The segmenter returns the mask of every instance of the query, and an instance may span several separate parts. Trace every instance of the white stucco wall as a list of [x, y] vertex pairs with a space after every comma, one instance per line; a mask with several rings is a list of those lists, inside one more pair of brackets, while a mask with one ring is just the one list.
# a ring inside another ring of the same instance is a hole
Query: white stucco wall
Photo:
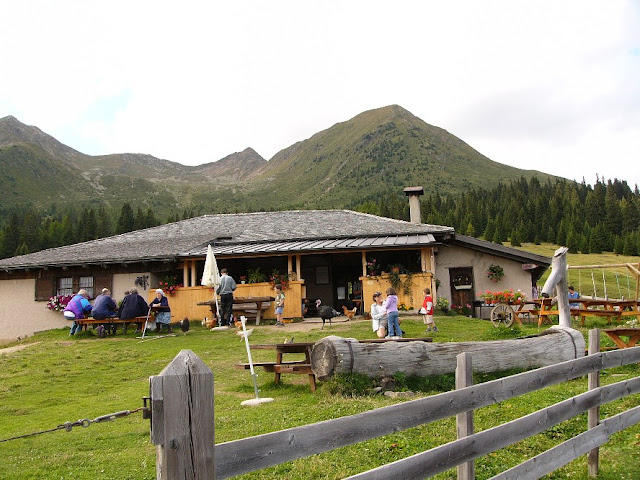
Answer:
[[114, 274], [112, 281], [112, 296], [118, 304], [124, 297], [124, 292], [134, 287], [138, 288], [138, 293], [145, 299], [149, 298], [150, 285], [149, 284], [145, 290], [141, 286], [135, 285], [136, 278], [146, 275], [151, 277], [149, 272], [133, 272], [135, 273], [119, 274]]
[[[71, 322], [64, 319], [62, 312], [55, 312], [46, 308], [46, 301], [35, 301], [35, 279], [21, 279], [17, 280], [0, 280], [0, 298], [2, 302], [2, 308], [0, 308], [0, 345], [10, 343], [38, 332], [58, 328], [70, 327]], [[149, 275], [149, 272], [135, 272], [124, 274], [117, 274], [113, 276], [112, 294], [117, 303], [124, 298], [124, 291], [134, 287], [136, 278], [142, 275]], [[144, 298], [148, 300], [150, 287], [148, 284], [146, 289], [136, 285], [138, 292]], [[101, 285], [95, 285], [95, 295], [100, 294]]]
[[[532, 291], [531, 280], [531, 273], [522, 269], [522, 263], [456, 246], [438, 246], [438, 251], [435, 258], [436, 264], [436, 277], [441, 281], [438, 290], [438, 296], [443, 296], [451, 301], [449, 268], [473, 268], [473, 281], [475, 293], [475, 300], [479, 300], [478, 294], [487, 290], [496, 291], [502, 291], [510, 289], [523, 291], [530, 300]], [[494, 283], [487, 278], [486, 272], [491, 264], [499, 265], [504, 269], [505, 275], [500, 282]]]
[[0, 280], [0, 299], [2, 299], [2, 307], [0, 311], [0, 345], [12, 342], [24, 337], [32, 335], [36, 332], [69, 326], [71, 322], [65, 320], [61, 312], [55, 312], [46, 308], [46, 301], [35, 302], [35, 279], [21, 279], [17, 280]]

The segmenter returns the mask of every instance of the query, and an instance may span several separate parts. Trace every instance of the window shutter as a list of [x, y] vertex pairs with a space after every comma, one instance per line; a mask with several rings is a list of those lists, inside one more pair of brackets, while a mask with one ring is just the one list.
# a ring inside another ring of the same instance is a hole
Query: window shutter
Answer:
[[108, 288], [113, 294], [112, 283], [112, 275], [105, 273], [96, 273], [94, 276], [94, 296], [100, 295], [103, 288]]
[[55, 277], [51, 275], [47, 275], [36, 278], [35, 294], [35, 301], [47, 301], [51, 296], [55, 295], [56, 290], [56, 286]]

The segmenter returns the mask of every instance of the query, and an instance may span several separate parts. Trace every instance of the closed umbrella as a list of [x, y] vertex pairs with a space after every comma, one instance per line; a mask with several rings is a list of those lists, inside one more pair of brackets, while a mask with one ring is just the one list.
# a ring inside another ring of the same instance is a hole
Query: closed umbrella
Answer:
[[220, 285], [220, 275], [214, 253], [211, 245], [209, 243], [201, 283], [203, 285], [213, 288], [213, 292], [216, 306], [216, 319], [219, 325], [219, 318], [217, 314], [218, 310], [218, 301], [216, 292], [216, 288]]

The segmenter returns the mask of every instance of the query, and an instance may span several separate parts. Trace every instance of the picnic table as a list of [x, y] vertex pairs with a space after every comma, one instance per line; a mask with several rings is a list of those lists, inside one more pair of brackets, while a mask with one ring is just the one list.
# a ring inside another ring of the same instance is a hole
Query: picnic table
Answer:
[[[589, 298], [581, 298], [577, 299], [571, 299], [569, 303], [575, 303], [580, 304], [580, 308], [570, 308], [571, 315], [580, 317], [581, 324], [584, 325], [586, 316], [592, 316], [607, 317], [610, 325], [615, 318], [619, 323], [623, 317], [630, 316], [640, 317], [639, 300], [633, 300], [593, 299]], [[539, 306], [531, 311], [531, 314], [538, 315], [538, 325], [540, 326], [544, 322], [549, 320], [549, 315], [559, 315], [559, 311], [553, 302], [553, 298], [544, 298], [533, 301]]]
[[[605, 334], [620, 348], [627, 348], [634, 347], [640, 340], [640, 328], [612, 328], [608, 329], [604, 329]], [[629, 339], [625, 341], [620, 337], [626, 337]]]
[[[235, 311], [241, 311], [247, 313], [247, 309], [251, 313], [253, 310], [253, 306], [255, 303], [256, 319], [256, 325], [259, 325], [261, 320], [262, 311], [268, 308], [268, 302], [274, 301], [276, 297], [268, 296], [244, 297], [234, 297], [233, 302]], [[213, 318], [218, 318], [216, 308], [216, 300], [206, 300], [208, 301], [198, 302], [197, 305], [205, 305], [209, 306], [213, 315]], [[240, 306], [245, 308], [236, 308]]]
[[[253, 362], [254, 367], [262, 367], [265, 371], [274, 373], [274, 383], [279, 385], [282, 374], [287, 373], [307, 375], [308, 377], [311, 391], [315, 393], [316, 387], [316, 379], [315, 375], [311, 369], [311, 353], [315, 342], [308, 342], [288, 343], [287, 342], [275, 344], [262, 344], [252, 345], [251, 348], [255, 350], [276, 350], [276, 356], [275, 362]], [[391, 341], [400, 342], [419, 341], [432, 342], [432, 337], [412, 338], [403, 337], [394, 339], [390, 338], [378, 338], [374, 339], [358, 340], [359, 343], [383, 343]], [[305, 354], [305, 360], [283, 361], [284, 354]], [[246, 369], [250, 369], [250, 363], [238, 363], [235, 368]]]

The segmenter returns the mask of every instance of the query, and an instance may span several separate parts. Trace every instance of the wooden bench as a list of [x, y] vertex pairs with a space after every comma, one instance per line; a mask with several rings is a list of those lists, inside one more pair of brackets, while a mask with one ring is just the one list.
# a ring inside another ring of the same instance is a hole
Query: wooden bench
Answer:
[[[86, 330], [87, 326], [92, 325], [96, 326], [99, 325], [105, 325], [107, 333], [115, 334], [118, 325], [123, 325], [123, 332], [126, 333], [128, 326], [133, 323], [137, 325], [138, 330], [142, 329], [147, 319], [147, 316], [140, 316], [130, 319], [121, 319], [117, 317], [102, 319], [87, 318], [83, 319], [76, 319], [75, 322], [80, 325], [81, 329], [83, 328]], [[176, 325], [179, 322], [172, 318], [170, 325]]]
[[[283, 362], [279, 364], [275, 362], [257, 362], [253, 363], [253, 367], [262, 367], [266, 372], [275, 373], [285, 373], [312, 374], [310, 363], [298, 362], [293, 361], [291, 362]], [[236, 364], [236, 368], [250, 370], [250, 363], [240, 363]]]
[[[233, 314], [243, 315], [249, 320], [257, 320], [258, 314], [257, 303], [234, 303], [232, 307]], [[260, 306], [261, 313], [265, 311], [270, 308], [271, 302], [263, 302]]]

